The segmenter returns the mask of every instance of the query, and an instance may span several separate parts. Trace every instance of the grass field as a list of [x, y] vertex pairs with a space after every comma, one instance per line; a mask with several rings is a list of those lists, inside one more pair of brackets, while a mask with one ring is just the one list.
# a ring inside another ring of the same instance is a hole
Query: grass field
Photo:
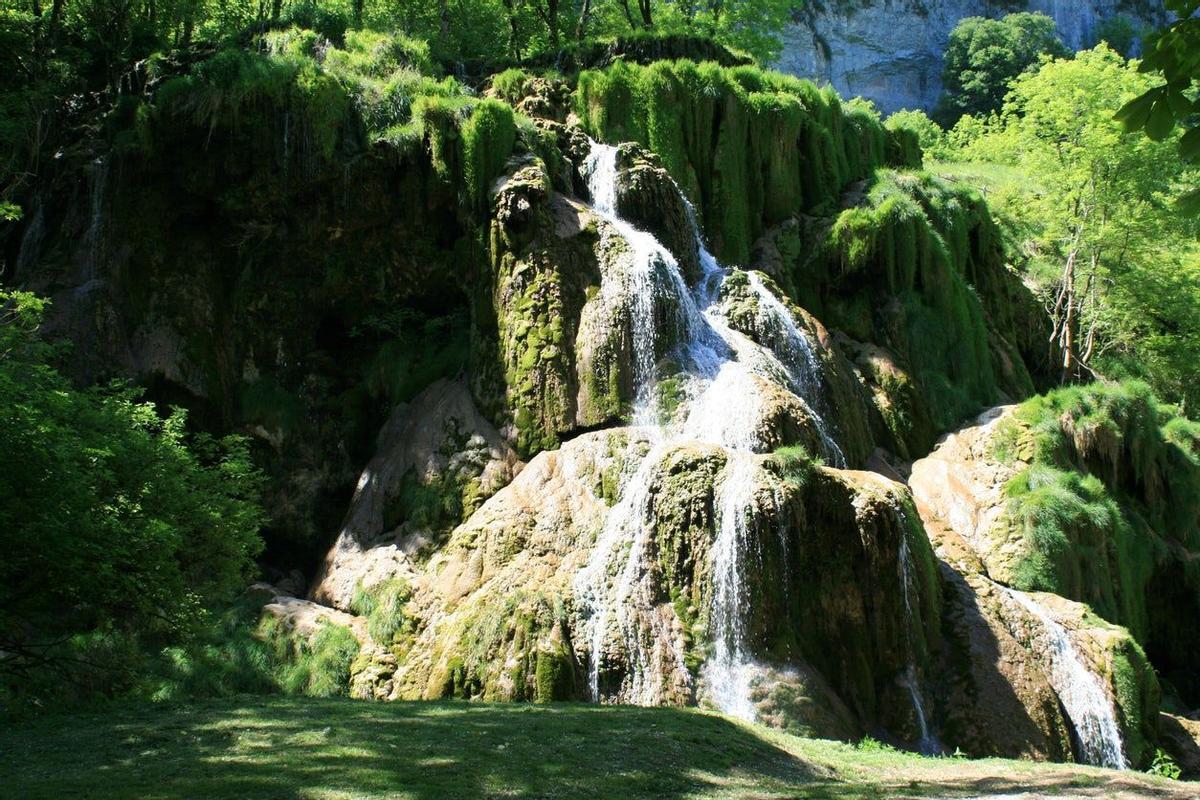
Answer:
[[410, 798], [417, 800], [488, 797], [596, 798], [831, 798], [1037, 796], [1186, 798], [1200, 796], [1200, 785], [1076, 766], [993, 760], [935, 759], [795, 737], [695, 710], [616, 707], [397, 703], [251, 697], [180, 706], [124, 705], [100, 713], [53, 715], [0, 727], [0, 797], [23, 798]]

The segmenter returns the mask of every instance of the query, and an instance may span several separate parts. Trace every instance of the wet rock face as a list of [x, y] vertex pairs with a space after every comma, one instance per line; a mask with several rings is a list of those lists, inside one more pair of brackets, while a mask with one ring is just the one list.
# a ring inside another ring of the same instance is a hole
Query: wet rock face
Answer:
[[941, 92], [942, 59], [952, 30], [961, 18], [973, 16], [993, 17], [1024, 10], [1047, 14], [1055, 20], [1059, 34], [1069, 48], [1076, 50], [1094, 46], [1099, 23], [1122, 13], [1150, 26], [1162, 20], [1165, 13], [1160, 2], [1135, 11], [1116, 0], [1028, 0], [1024, 2], [997, 4], [979, 0], [891, 0], [884, 2], [814, 4], [805, 7], [784, 35], [784, 49], [777, 66], [781, 71], [831, 84], [844, 96], [862, 96], [874, 101], [885, 114], [904, 108], [932, 110]]
[[622, 146], [618, 156], [618, 164], [621, 170], [617, 193], [618, 212], [637, 227], [650, 232], [675, 255], [688, 282], [693, 283], [701, 277], [701, 270], [694, 229], [695, 223], [679, 189], [653, 153], [638, 145], [630, 143]]
[[[712, 657], [714, 569], [721, 485], [729, 478], [729, 455], [717, 445], [681, 445], [655, 454], [647, 430], [627, 428], [584, 434], [536, 458], [463, 524], [430, 562], [409, 578], [415, 592], [404, 613], [416, 621], [416, 636], [392, 649], [396, 664], [370, 662], [387, 686], [358, 692], [397, 698], [461, 696], [497, 700], [589, 699], [591, 662], [599, 658], [597, 686], [608, 700], [682, 704], [706, 701], [705, 661]], [[937, 590], [927, 550], [914, 552], [913, 616], [904, 604], [899, 565], [901, 538], [915, 536], [903, 513], [904, 488], [868, 474], [822, 468], [804, 480], [785, 476], [771, 456], [757, 456], [746, 547], [748, 640], [757, 663], [750, 697], [764, 720], [815, 735], [845, 737], [881, 726], [904, 734], [914, 728], [909, 701], [895, 680], [912, 660], [925, 665], [936, 646]], [[620, 484], [645, 458], [649, 460], [646, 538], [612, 563], [603, 585], [611, 604], [599, 630], [581, 602], [581, 580], [611, 515], [620, 511]]]
[[[1012, 517], [1011, 483], [1029, 467], [1030, 453], [1022, 449], [1021, 420], [1015, 407], [997, 407], [941, 441], [933, 453], [913, 464], [909, 482], [928, 533], [940, 559], [947, 600], [945, 623], [948, 656], [943, 673], [946, 731], [976, 752], [1122, 766], [1146, 764], [1153, 754], [1160, 690], [1156, 676], [1133, 633], [1100, 617], [1083, 603], [1045, 592], [1027, 592], [1016, 589], [1026, 577], [1022, 566], [1031, 556], [1031, 536]], [[1017, 450], [1008, 459], [1000, 457], [1006, 446]]]

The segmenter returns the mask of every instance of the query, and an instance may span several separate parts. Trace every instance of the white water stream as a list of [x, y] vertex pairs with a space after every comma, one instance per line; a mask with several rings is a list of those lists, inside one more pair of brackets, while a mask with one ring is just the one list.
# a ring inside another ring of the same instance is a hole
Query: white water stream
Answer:
[[1075, 729], [1082, 751], [1079, 755], [1086, 764], [1127, 770], [1129, 766], [1124, 754], [1122, 738], [1113, 702], [1075, 647], [1066, 628], [1052, 618], [1045, 608], [1028, 594], [1001, 586], [1001, 590], [1037, 619], [1045, 631], [1049, 646], [1039, 654], [1049, 665], [1049, 679]]
[[[772, 382], [793, 393], [809, 410], [830, 461], [844, 467], [845, 458], [816, 410], [821, 377], [812, 344], [787, 309], [751, 272], [749, 281], [758, 297], [758, 314], [785, 339], [778, 355], [731, 328], [719, 311], [721, 287], [728, 274], [707, 249], [694, 225], [703, 274], [695, 287], [688, 286], [675, 258], [654, 236], [631, 225], [617, 214], [617, 148], [595, 143], [584, 166], [595, 209], [627, 243], [630, 251], [620, 282], [608, 280], [601, 290], [616, 307], [625, 294], [634, 353], [635, 423], [649, 431], [651, 450], [625, 475], [617, 504], [611, 509], [586, 565], [577, 576], [574, 588], [588, 627], [590, 689], [594, 700], [654, 705], [663, 700], [665, 674], [686, 675], [680, 638], [653, 608], [646, 553], [653, 533], [650, 522], [650, 484], [655, 468], [671, 447], [689, 440], [724, 446], [728, 456], [716, 494], [717, 534], [712, 546], [712, 594], [708, 625], [713, 648], [701, 675], [709, 697], [720, 710], [751, 721], [755, 716], [750, 689], [755, 665], [750, 654], [746, 621], [751, 596], [746, 580], [747, 559], [758, 556], [751, 526], [753, 510], [766, 504], [769, 511], [777, 511], [778, 497], [754, 498], [758, 466], [753, 454], [768, 449], [760, 434], [763, 381]], [[661, 424], [654, 397], [659, 331], [671, 331], [678, 342], [677, 357], [689, 379], [682, 421]], [[606, 680], [605, 658], [614, 651], [615, 644], [626, 661], [618, 686]], [[656, 313], [670, 313], [671, 319], [656, 319]]]
[[931, 731], [925, 709], [916, 663], [916, 649], [912, 639], [912, 625], [920, 623], [920, 618], [914, 612], [912, 598], [912, 589], [915, 578], [908, 538], [908, 519], [903, 507], [897, 507], [897, 515], [901, 530], [898, 560], [899, 576], [906, 613], [905, 620], [905, 631], [909, 660], [907, 667], [900, 679], [900, 683], [908, 692], [917, 719], [920, 736], [918, 745], [921, 752], [929, 756], [943, 751], [941, 744]]

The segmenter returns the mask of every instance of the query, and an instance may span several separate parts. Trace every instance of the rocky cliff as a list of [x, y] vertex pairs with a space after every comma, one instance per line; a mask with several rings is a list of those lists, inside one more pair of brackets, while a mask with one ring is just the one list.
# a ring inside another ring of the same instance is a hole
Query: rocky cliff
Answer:
[[879, 0], [875, 2], [821, 0], [805, 4], [784, 34], [784, 49], [776, 67], [782, 71], [834, 87], [844, 97], [861, 96], [874, 101], [885, 114], [905, 108], [932, 110], [941, 92], [942, 58], [951, 32], [959, 20], [970, 16], [997, 17], [1017, 11], [1039, 12], [1052, 17], [1065, 44], [1075, 51], [1095, 45], [1099, 23], [1117, 16], [1129, 17], [1135, 28], [1160, 25], [1164, 14], [1161, 2], [1129, 2], [1125, 0], [1025, 0], [992, 2], [988, 0]]
[[210, 54], [155, 80], [63, 160], [55, 181], [42, 186], [14, 255], [18, 282], [54, 299], [48, 331], [74, 341], [79, 381], [121, 376], [143, 384], [155, 401], [188, 405], [198, 426], [250, 435], [270, 478], [268, 564], [305, 570], [264, 607], [273, 631], [305, 640], [338, 625], [360, 647], [343, 690], [361, 697], [697, 704], [814, 735], [853, 739], [868, 734], [908, 747], [1140, 767], [1153, 755], [1161, 703], [1197, 704], [1194, 632], [1169, 608], [1197, 607], [1196, 427], [1143, 397], [1051, 395], [997, 421], [985, 418], [929, 453], [941, 435], [991, 405], [1034, 397], [1052, 372], [1043, 311], [1010, 267], [983, 198], [968, 187], [923, 174], [912, 136], [886, 130], [872, 111], [790, 76], [710, 62], [618, 62], [565, 79], [509, 70], [478, 92], [377, 58], [387, 47], [345, 48], [290, 30], [259, 52]]

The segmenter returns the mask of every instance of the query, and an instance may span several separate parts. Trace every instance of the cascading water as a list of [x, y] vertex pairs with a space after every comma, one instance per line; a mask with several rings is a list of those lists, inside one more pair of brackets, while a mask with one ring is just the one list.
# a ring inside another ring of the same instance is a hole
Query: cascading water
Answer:
[[[748, 276], [750, 285], [759, 301], [757, 307], [760, 318], [764, 317], [783, 335], [784, 364], [794, 390], [812, 410], [817, 410], [821, 405], [819, 395], [821, 384], [819, 363], [808, 336], [797, 326], [793, 315], [773, 293], [769, 291], [757, 274], [750, 272]], [[846, 467], [846, 461], [842, 451], [828, 431], [828, 427], [821, 414], [813, 414], [814, 425], [825, 447], [835, 466]]]
[[1073, 644], [1067, 630], [1050, 616], [1042, 605], [1025, 593], [995, 584], [1007, 595], [1038, 620], [1047, 635], [1049, 646], [1043, 653], [1050, 666], [1049, 679], [1075, 729], [1081, 749], [1080, 757], [1087, 764], [1126, 770], [1129, 766], [1124, 754], [1122, 738], [1113, 704], [1094, 673], [1089, 669]]
[[712, 563], [713, 596], [710, 620], [713, 653], [705, 663], [704, 672], [715, 705], [728, 714], [751, 721], [757, 717], [751, 697], [751, 685], [755, 665], [748, 652], [745, 611], [749, 606], [749, 588], [745, 579], [744, 563], [753, 546], [749, 534], [749, 504], [753, 499], [756, 464], [750, 453], [731, 450], [717, 499], [719, 511], [718, 532], [713, 544]]
[[103, 257], [105, 226], [104, 212], [109, 170], [109, 162], [102, 156], [93, 161], [93, 170], [90, 201], [90, 217], [89, 226], [84, 236], [85, 262], [83, 271], [84, 287], [97, 278], [99, 263]]
[[[788, 342], [781, 356], [731, 329], [718, 308], [722, 284], [729, 273], [705, 247], [693, 217], [693, 231], [703, 273], [695, 288], [689, 288], [673, 255], [652, 235], [625, 222], [617, 212], [617, 147], [594, 143], [584, 166], [595, 211], [627, 242], [629, 253], [622, 277], [601, 287], [616, 308], [624, 292], [634, 354], [634, 422], [647, 430], [651, 445], [648, 452], [623, 478], [618, 501], [610, 511], [585, 567], [576, 576], [575, 593], [586, 620], [590, 651], [589, 682], [593, 699], [650, 704], [661, 702], [666, 661], [684, 675], [682, 644], [671, 630], [646, 630], [646, 626], [663, 626], [660, 616], [638, 614], [654, 603], [646, 579], [645, 554], [650, 541], [650, 484], [654, 469], [671, 446], [687, 440], [724, 446], [728, 457], [716, 497], [717, 534], [712, 546], [712, 593], [709, 625], [713, 651], [702, 672], [710, 697], [721, 710], [751, 721], [756, 716], [749, 689], [755, 665], [748, 648], [746, 618], [749, 600], [745, 566], [756, 545], [750, 529], [758, 464], [752, 455], [765, 447], [758, 434], [758, 382], [766, 379], [788, 387], [811, 410], [815, 405], [809, 398], [820, 385], [819, 367], [809, 342], [781, 302], [752, 277], [763, 311]], [[653, 398], [659, 330], [678, 334], [678, 350], [690, 383], [686, 411], [680, 423], [660, 425]], [[602, 686], [602, 666], [615, 632], [627, 662], [620, 688]], [[844, 457], [817, 413], [811, 414], [833, 462], [844, 466]], [[674, 319], [655, 319], [662, 309], [671, 309]]]
[[909, 657], [909, 662], [904, 673], [900, 678], [900, 684], [908, 691], [918, 724], [920, 739], [918, 745], [921, 752], [927, 754], [934, 754], [942, 752], [942, 746], [930, 730], [921, 691], [916, 662], [916, 649], [912, 641], [912, 626], [921, 622], [914, 615], [912, 599], [912, 587], [915, 579], [908, 539], [908, 519], [903, 507], [897, 507], [897, 514], [901, 532], [898, 560], [898, 568], [906, 614], [905, 619], [905, 634]]

